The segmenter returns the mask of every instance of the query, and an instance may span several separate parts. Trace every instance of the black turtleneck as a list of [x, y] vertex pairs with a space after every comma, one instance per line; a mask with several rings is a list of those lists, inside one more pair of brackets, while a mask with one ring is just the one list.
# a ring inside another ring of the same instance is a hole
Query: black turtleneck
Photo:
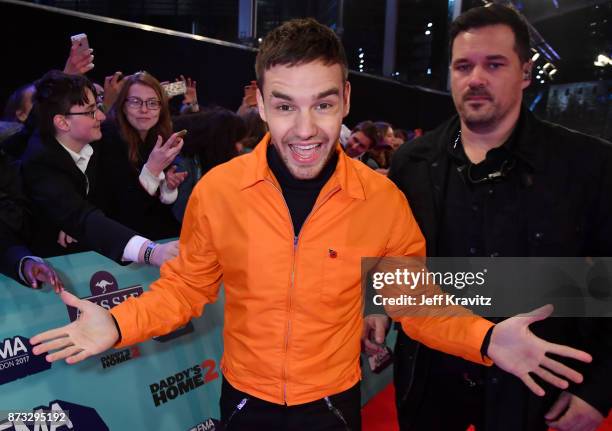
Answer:
[[295, 178], [290, 172], [273, 145], [269, 145], [267, 149], [267, 162], [272, 172], [281, 186], [282, 193], [288, 207], [294, 228], [294, 234], [297, 237], [306, 219], [312, 210], [319, 194], [323, 187], [331, 177], [336, 167], [338, 159], [338, 155], [335, 150], [334, 153], [317, 177], [312, 179], [302, 180]]

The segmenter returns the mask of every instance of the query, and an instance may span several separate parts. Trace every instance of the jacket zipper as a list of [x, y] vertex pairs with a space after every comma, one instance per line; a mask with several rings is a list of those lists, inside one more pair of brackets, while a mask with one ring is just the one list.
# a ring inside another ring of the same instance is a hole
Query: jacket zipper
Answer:
[[[315, 205], [305, 220], [297, 237], [294, 230], [290, 211], [281, 190], [270, 180], [266, 179], [265, 181], [272, 185], [272, 186], [280, 195], [282, 200], [285, 205], [289, 219], [293, 239], [292, 252], [292, 266], [290, 282], [290, 288], [288, 296], [288, 315], [291, 312], [292, 298], [291, 294], [294, 288], [295, 276], [295, 265], [298, 248], [299, 239], [308, 221], [315, 212], [319, 208], [334, 194], [341, 188], [338, 186], [333, 189], [322, 199], [318, 205], [316, 203]], [[285, 339], [284, 354], [285, 352], [285, 360], [283, 364], [283, 400], [285, 405], [287, 405], [287, 380], [286, 357], [288, 352], [289, 340], [291, 329], [291, 319], [287, 318], [287, 329]]]

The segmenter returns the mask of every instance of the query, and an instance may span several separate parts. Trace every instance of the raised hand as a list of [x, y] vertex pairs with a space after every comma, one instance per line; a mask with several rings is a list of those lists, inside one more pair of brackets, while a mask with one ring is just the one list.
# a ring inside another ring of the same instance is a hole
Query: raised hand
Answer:
[[122, 78], [124, 76], [119, 70], [112, 75], [106, 77], [104, 83], [104, 99], [103, 103], [105, 108], [105, 112], [108, 112], [112, 107], [117, 99], [118, 95], [122, 88], [125, 82]]
[[180, 79], [177, 79], [177, 81], [184, 81], [186, 85], [186, 92], [184, 96], [183, 104], [198, 105], [197, 94], [197, 82], [189, 77], [186, 78], [182, 75], [180, 75]]
[[64, 290], [60, 294], [62, 301], [67, 305], [77, 308], [79, 312], [79, 319], [63, 327], [50, 330], [36, 335], [29, 340], [34, 347], [32, 351], [37, 355], [47, 353], [46, 360], [50, 362], [65, 359], [67, 364], [73, 364], [111, 348], [119, 340], [119, 334], [110, 312], [94, 303], [79, 298]]
[[70, 53], [63, 71], [67, 74], [82, 75], [88, 72], [94, 68], [94, 62], [93, 49], [80, 50], [77, 45], [71, 45]]
[[553, 313], [553, 305], [547, 305], [527, 313], [517, 315], [499, 323], [494, 327], [487, 353], [498, 367], [520, 378], [531, 391], [540, 397], [546, 393], [534, 380], [530, 374], [535, 374], [545, 381], [559, 388], [565, 389], [569, 386], [566, 378], [576, 383], [582, 383], [581, 374], [547, 355], [551, 353], [560, 356], [571, 358], [585, 362], [591, 362], [592, 358], [588, 353], [566, 346], [548, 342], [534, 335], [529, 329], [529, 325], [537, 321], [543, 320]]
[[169, 166], [182, 149], [184, 142], [182, 138], [177, 135], [181, 132], [176, 132], [170, 136], [168, 140], [164, 143], [162, 137], [158, 136], [156, 144], [151, 152], [145, 165], [150, 172], [155, 176], [157, 176]]

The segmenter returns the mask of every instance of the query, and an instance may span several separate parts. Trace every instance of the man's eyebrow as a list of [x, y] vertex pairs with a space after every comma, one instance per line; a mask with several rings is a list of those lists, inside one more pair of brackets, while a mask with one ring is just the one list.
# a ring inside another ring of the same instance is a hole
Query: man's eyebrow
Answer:
[[501, 60], [505, 61], [508, 60], [506, 56], [499, 54], [497, 55], [492, 55], [486, 56], [486, 59], [489, 60]]
[[331, 88], [331, 89], [324, 91], [320, 93], [316, 96], [316, 99], [321, 99], [327, 97], [331, 95], [339, 95], [340, 93], [338, 88]]
[[283, 93], [273, 90], [271, 93], [272, 96], [276, 98], [282, 99], [288, 101], [293, 101], [292, 97]]
[[[507, 57], [501, 54], [494, 54], [485, 56], [486, 61], [493, 61], [498, 60], [507, 61], [508, 59]], [[454, 60], [453, 60], [452, 64], [463, 63], [467, 62], [471, 62], [473, 61], [469, 58], [458, 58]]]
[[[322, 92], [318, 94], [313, 98], [316, 100], [320, 99], [333, 95], [339, 95], [340, 93], [339, 89], [334, 87], [334, 88], [329, 89]], [[273, 90], [271, 93], [272, 96], [276, 98], [282, 99], [288, 101], [293, 101], [292, 97], [279, 91]]]

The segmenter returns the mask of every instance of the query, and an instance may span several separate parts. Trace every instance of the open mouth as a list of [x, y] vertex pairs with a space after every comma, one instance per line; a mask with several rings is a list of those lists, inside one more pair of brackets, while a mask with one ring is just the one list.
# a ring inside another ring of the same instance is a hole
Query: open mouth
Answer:
[[317, 144], [291, 144], [289, 145], [295, 160], [302, 162], [309, 162], [315, 160], [319, 153], [323, 144], [319, 143]]

